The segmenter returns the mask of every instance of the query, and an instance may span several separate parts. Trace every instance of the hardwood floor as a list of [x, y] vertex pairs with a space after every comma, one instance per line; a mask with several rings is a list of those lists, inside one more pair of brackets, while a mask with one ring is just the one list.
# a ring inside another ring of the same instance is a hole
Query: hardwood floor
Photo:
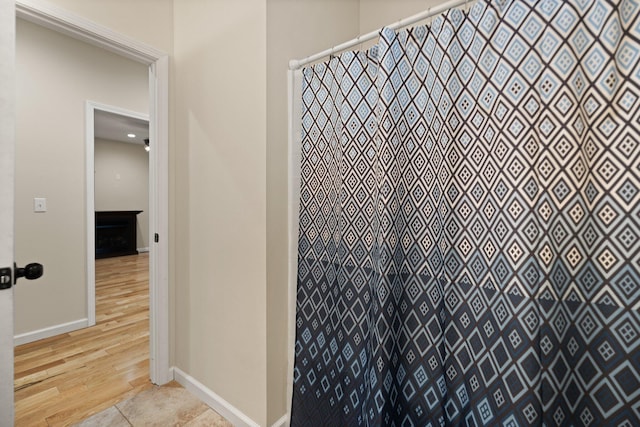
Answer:
[[96, 260], [96, 326], [27, 344], [15, 348], [15, 426], [66, 426], [84, 419], [140, 392], [152, 387], [149, 378], [149, 313], [148, 254], [137, 255]]

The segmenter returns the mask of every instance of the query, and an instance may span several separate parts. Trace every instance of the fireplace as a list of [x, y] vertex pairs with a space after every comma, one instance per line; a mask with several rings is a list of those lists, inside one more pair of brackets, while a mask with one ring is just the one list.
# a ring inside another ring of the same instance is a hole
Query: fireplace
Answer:
[[137, 254], [136, 223], [136, 215], [143, 211], [95, 211], [95, 259], [102, 258]]

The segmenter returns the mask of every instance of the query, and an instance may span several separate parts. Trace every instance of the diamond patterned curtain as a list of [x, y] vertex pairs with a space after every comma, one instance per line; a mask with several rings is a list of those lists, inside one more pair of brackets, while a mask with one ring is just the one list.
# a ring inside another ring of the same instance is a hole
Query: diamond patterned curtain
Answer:
[[468, 14], [454, 9], [427, 25], [400, 31], [382, 30], [378, 44], [367, 52], [349, 52], [304, 70], [298, 285], [292, 426], [417, 426], [640, 425], [640, 6], [638, 0], [508, 1], [478, 2]]

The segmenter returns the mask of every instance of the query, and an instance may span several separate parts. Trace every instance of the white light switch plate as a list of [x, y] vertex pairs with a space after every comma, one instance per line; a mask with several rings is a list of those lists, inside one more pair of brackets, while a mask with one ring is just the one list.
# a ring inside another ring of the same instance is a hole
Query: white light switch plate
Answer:
[[47, 208], [46, 207], [46, 198], [34, 198], [34, 212], [46, 212]]

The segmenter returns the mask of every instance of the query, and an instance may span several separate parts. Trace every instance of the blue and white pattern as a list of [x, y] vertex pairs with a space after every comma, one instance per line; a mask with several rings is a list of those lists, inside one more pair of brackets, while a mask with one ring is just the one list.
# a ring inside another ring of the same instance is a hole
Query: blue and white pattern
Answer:
[[477, 3], [468, 14], [454, 9], [427, 25], [401, 31], [383, 30], [378, 45], [367, 52], [350, 52], [304, 70], [299, 258], [292, 426], [540, 426], [639, 426], [640, 414], [640, 1], [590, 0], [494, 1]]

